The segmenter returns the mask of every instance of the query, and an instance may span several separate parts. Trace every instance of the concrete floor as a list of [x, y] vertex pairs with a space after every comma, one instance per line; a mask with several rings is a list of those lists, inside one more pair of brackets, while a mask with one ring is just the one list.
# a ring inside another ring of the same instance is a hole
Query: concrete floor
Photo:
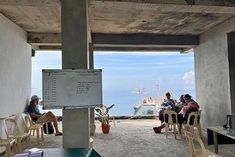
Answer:
[[[159, 125], [159, 121], [153, 120], [144, 120], [116, 120], [116, 125], [114, 126], [111, 122], [111, 129], [109, 134], [103, 134], [99, 123], [97, 121], [97, 125], [96, 135], [93, 137], [94, 141], [94, 149], [103, 157], [189, 157], [188, 146], [184, 138], [182, 139], [175, 140], [173, 134], [170, 134], [167, 140], [164, 134], [155, 134], [152, 129], [153, 126]], [[36, 139], [32, 138], [33, 147], [42, 148], [58, 148], [62, 147], [62, 137], [51, 135], [46, 135], [44, 142], [40, 145], [36, 145]], [[219, 153], [224, 157], [233, 157], [235, 153], [234, 145], [219, 145]], [[213, 146], [206, 147], [214, 152]]]

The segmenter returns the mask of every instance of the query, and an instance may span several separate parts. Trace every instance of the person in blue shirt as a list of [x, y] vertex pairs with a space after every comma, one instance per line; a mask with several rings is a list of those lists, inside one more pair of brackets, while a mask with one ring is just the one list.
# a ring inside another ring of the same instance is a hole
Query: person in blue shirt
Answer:
[[169, 109], [175, 106], [176, 101], [173, 99], [171, 99], [171, 95], [168, 91], [165, 95], [166, 96], [166, 100], [165, 98], [161, 105], [161, 108], [164, 109]]
[[31, 98], [30, 104], [27, 108], [27, 112], [29, 113], [31, 117], [34, 122], [38, 123], [53, 122], [54, 127], [56, 132], [55, 135], [58, 136], [62, 135], [63, 134], [59, 131], [58, 126], [58, 124], [57, 117], [51, 112], [50, 111], [43, 114], [41, 113], [40, 112], [38, 108], [39, 99], [40, 99], [37, 95], [33, 95]]
[[159, 133], [161, 132], [161, 128], [162, 130], [165, 126], [164, 122], [164, 118], [163, 114], [165, 110], [169, 110], [173, 108], [174, 106], [175, 108], [176, 101], [173, 99], [171, 99], [171, 95], [168, 91], [165, 95], [166, 96], [166, 100], [165, 98], [164, 100], [161, 105], [160, 104], [161, 109], [159, 113], [159, 119], [161, 122], [161, 126], [157, 127], [155, 127], [153, 128], [154, 132]]

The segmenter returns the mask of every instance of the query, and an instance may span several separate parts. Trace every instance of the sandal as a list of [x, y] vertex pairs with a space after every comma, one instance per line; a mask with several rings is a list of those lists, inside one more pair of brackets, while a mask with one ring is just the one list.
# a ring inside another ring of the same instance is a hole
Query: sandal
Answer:
[[54, 135], [56, 136], [62, 136], [64, 134], [60, 132], [59, 132]]
[[154, 127], [153, 129], [155, 133], [161, 133], [161, 129], [158, 127]]

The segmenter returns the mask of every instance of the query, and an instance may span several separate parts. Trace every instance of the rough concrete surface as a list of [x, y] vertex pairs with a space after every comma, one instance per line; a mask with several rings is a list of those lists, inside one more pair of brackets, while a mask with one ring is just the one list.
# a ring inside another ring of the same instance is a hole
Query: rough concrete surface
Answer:
[[[160, 122], [156, 120], [152, 119], [147, 120], [116, 120], [116, 124], [114, 127], [112, 122], [111, 125], [111, 129], [109, 134], [103, 134], [101, 130], [100, 123], [96, 123], [97, 128], [96, 135], [93, 137], [94, 141], [94, 149], [103, 157], [189, 157], [188, 148], [185, 138], [175, 140], [173, 134], [170, 134], [167, 140], [164, 134], [155, 134], [152, 129], [152, 127], [160, 124]], [[36, 145], [36, 141], [35, 136], [32, 140], [33, 147], [42, 148], [62, 148], [62, 137], [51, 135], [45, 135], [45, 140], [40, 146]], [[219, 145], [219, 153], [224, 157], [233, 157], [235, 153], [234, 147], [235, 145]], [[206, 147], [212, 151], [214, 151], [213, 146]]]
[[[88, 4], [89, 17], [89, 21], [91, 32], [102, 33], [148, 33], [171, 34], [200, 34], [231, 17], [234, 16], [234, 8], [235, 2], [231, 0], [218, 0], [214, 1], [210, 0], [194, 1], [194, 3], [189, 3], [192, 1], [180, 0], [103, 0], [90, 0]], [[56, 0], [0, 0], [0, 12], [22, 28], [27, 32], [58, 33], [61, 31], [61, 0]]]

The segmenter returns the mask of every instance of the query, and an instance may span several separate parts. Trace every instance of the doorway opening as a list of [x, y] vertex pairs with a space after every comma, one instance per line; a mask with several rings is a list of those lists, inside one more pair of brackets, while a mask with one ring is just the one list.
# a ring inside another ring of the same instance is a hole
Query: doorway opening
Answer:
[[[166, 92], [171, 92], [174, 99], [178, 100], [181, 94], [189, 93], [191, 95], [195, 98], [195, 87], [194, 64], [194, 57], [193, 52], [184, 54], [177, 52], [121, 52], [95, 51], [94, 56], [94, 64], [95, 69], [102, 69], [103, 100], [103, 104], [108, 105], [115, 104], [116, 106], [110, 112], [111, 115], [118, 116], [133, 116], [135, 111], [133, 108], [146, 98], [163, 97]], [[42, 69], [62, 69], [62, 64], [61, 51], [41, 51], [36, 53], [35, 57], [32, 58], [32, 95], [37, 95], [42, 97]], [[152, 106], [141, 108], [138, 114], [152, 114], [153, 110]], [[62, 115], [62, 111], [59, 109], [51, 110], [57, 115]]]

